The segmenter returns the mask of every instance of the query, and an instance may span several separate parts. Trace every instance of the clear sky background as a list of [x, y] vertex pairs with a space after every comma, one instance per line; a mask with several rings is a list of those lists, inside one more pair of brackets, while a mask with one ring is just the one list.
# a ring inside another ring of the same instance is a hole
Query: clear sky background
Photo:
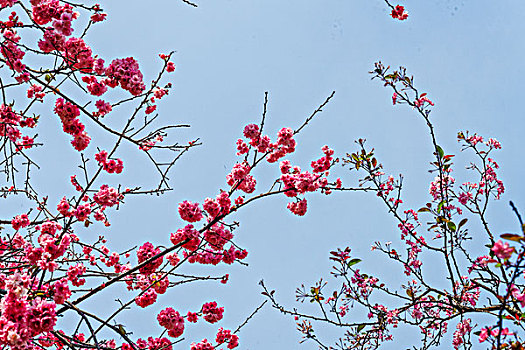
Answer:
[[[523, 43], [525, 3], [521, 1], [474, 1], [436, 0], [402, 2], [411, 16], [405, 22], [393, 21], [383, 0], [249, 0], [200, 0], [196, 9], [176, 0], [138, 1], [111, 1], [101, 4], [108, 14], [107, 22], [96, 25], [87, 37], [95, 53], [107, 60], [131, 56], [138, 59], [146, 81], [152, 80], [161, 64], [156, 54], [175, 50], [176, 73], [170, 77], [175, 87], [159, 105], [161, 123], [190, 123], [193, 128], [179, 132], [181, 142], [200, 137], [203, 143], [178, 162], [171, 177], [173, 192], [165, 196], [130, 199], [112, 217], [112, 228], [105, 232], [117, 249], [149, 240], [157, 244], [169, 244], [169, 234], [183, 225], [175, 209], [181, 200], [200, 201], [226, 187], [225, 178], [235, 162], [235, 142], [246, 124], [260, 121], [265, 90], [269, 92], [267, 130], [273, 137], [282, 126], [296, 127], [335, 89], [335, 98], [298, 137], [298, 151], [290, 160], [306, 169], [311, 160], [321, 157], [320, 148], [327, 143], [340, 156], [356, 149], [353, 140], [365, 137], [388, 173], [405, 175], [405, 207], [417, 209], [429, 200], [428, 184], [434, 177], [427, 172], [433, 154], [425, 123], [407, 106], [391, 106], [391, 92], [367, 74], [377, 59], [394, 67], [404, 65], [415, 78], [415, 85], [435, 102], [432, 115], [440, 145], [449, 153], [458, 154], [457, 131], [468, 130], [499, 139], [504, 148], [493, 156], [501, 165], [500, 175], [508, 189], [504, 198], [492, 206], [489, 213], [495, 232], [514, 232], [518, 226], [507, 202], [511, 198], [525, 214], [523, 151]], [[235, 240], [249, 251], [248, 267], [186, 267], [185, 272], [198, 271], [205, 274], [230, 273], [230, 282], [225, 286], [218, 283], [193, 283], [170, 291], [153, 306], [120, 320], [139, 337], [160, 332], [155, 316], [161, 307], [171, 306], [183, 312], [198, 309], [204, 301], [217, 300], [226, 310], [224, 319], [219, 325], [193, 327], [190, 323], [185, 334], [187, 340], [213, 339], [218, 326], [235, 329], [263, 300], [258, 283], [262, 277], [284, 305], [295, 307], [295, 287], [315, 282], [320, 277], [330, 278], [329, 250], [351, 246], [355, 255], [363, 258], [362, 271], [376, 274], [380, 279], [399, 284], [404, 282], [403, 270], [369, 249], [373, 241], [396, 241], [399, 236], [397, 225], [374, 194], [336, 193], [331, 196], [310, 195], [307, 215], [300, 219], [285, 209], [287, 201], [284, 196], [267, 199], [240, 212], [235, 218], [242, 223]], [[293, 320], [266, 306], [240, 333], [240, 350], [315, 349], [314, 343], [297, 344], [300, 339]], [[141, 152], [130, 150], [120, 154], [126, 163], [127, 181], [147, 185], [156, 181]], [[51, 160], [42, 172], [55, 171], [59, 163], [77, 159], [69, 146], [60, 160]], [[463, 168], [472, 157], [461, 156], [455, 157], [458, 183], [468, 179]], [[279, 175], [276, 166], [255, 173], [268, 182]], [[335, 171], [347, 186], [356, 185], [356, 178], [340, 168]], [[397, 337], [396, 343], [385, 345], [384, 349], [402, 349], [412, 337]], [[335, 340], [340, 333], [324, 328], [319, 338]], [[475, 224], [470, 231], [478, 239], [473, 248], [486, 244]], [[69, 142], [67, 135], [60, 135], [56, 141], [59, 146]], [[440, 268], [426, 266], [427, 271], [439, 277]], [[103, 309], [114, 306], [111, 299]], [[450, 339], [442, 348], [451, 348]]]

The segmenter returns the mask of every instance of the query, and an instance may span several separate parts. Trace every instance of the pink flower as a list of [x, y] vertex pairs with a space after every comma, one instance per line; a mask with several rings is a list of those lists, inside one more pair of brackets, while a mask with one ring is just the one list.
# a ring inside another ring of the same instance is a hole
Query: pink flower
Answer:
[[219, 204], [216, 200], [210, 198], [206, 198], [203, 205], [204, 210], [209, 214], [212, 218], [217, 216], [220, 212], [221, 208]]
[[480, 332], [479, 337], [478, 339], [480, 343], [484, 342], [489, 336], [490, 335], [489, 330], [488, 328], [482, 328]]
[[95, 23], [99, 22], [104, 21], [107, 15], [107, 14], [99, 12], [98, 12], [90, 16], [90, 19]]
[[74, 68], [86, 73], [90, 73], [92, 70], [94, 64], [94, 60], [92, 56], [92, 51], [90, 47], [86, 45], [86, 44], [82, 38], [74, 38], [72, 37], [65, 42], [64, 48], [65, 58], [66, 62]]
[[394, 106], [395, 105], [397, 101], [397, 97], [398, 97], [397, 93], [394, 92], [392, 96], [392, 101]]
[[102, 206], [106, 206], [110, 207], [116, 205], [123, 196], [115, 189], [106, 185], [102, 185], [97, 193], [93, 197], [94, 201], [98, 204]]
[[222, 307], [217, 307], [217, 303], [215, 302], [207, 302], [209, 303], [205, 303], [202, 307], [202, 311], [203, 317], [207, 322], [211, 323], [215, 323], [222, 319], [223, 317], [224, 308]]
[[54, 295], [53, 296], [55, 303], [60, 304], [64, 304], [65, 301], [68, 300], [72, 293], [71, 292], [68, 286], [67, 279], [61, 279], [53, 284], [53, 287], [52, 287]]
[[111, 112], [112, 108], [111, 104], [108, 103], [103, 100], [98, 100], [95, 104], [98, 110], [98, 112], [95, 112], [97, 116], [103, 116]]
[[157, 294], [153, 288], [150, 288], [143, 294], [135, 298], [135, 303], [139, 306], [143, 308], [144, 308], [156, 302], [157, 298]]
[[414, 103], [415, 106], [418, 107], [424, 107], [425, 103], [430, 104], [428, 105], [434, 106], [434, 104], [430, 99], [425, 96], [427, 94], [425, 93], [423, 94], [422, 94], [420, 98], [415, 100]]
[[177, 229], [176, 233], [172, 233], [170, 239], [173, 244], [176, 245], [183, 241], [190, 240], [182, 246], [191, 251], [196, 250], [200, 242], [199, 236], [200, 232], [194, 229], [193, 225], [189, 224], [182, 229]]
[[128, 91], [133, 95], [139, 95], [145, 90], [145, 86], [143, 82], [143, 76], [139, 68], [137, 61], [131, 57], [123, 59], [114, 59], [108, 67], [107, 67], [105, 72], [109, 79], [107, 83], [110, 87], [114, 87], [119, 84], [123, 89]]
[[76, 135], [74, 139], [71, 142], [71, 143], [77, 151], [83, 151], [89, 145], [91, 138], [86, 132], [82, 132], [82, 133]]
[[243, 133], [246, 138], [251, 139], [255, 139], [259, 138], [260, 134], [259, 130], [259, 126], [255, 124], [250, 124], [245, 126], [244, 131]]
[[52, 331], [56, 323], [56, 310], [55, 312], [56, 304], [53, 302], [47, 301], [40, 298], [35, 298], [32, 303], [33, 304], [28, 314], [28, 320], [29, 326], [35, 334]]
[[172, 350], [173, 348], [169, 339], [165, 338], [166, 337], [160, 338], [155, 338], [149, 337], [147, 342], [148, 348], [150, 350]]
[[216, 336], [216, 340], [217, 344], [222, 344], [226, 342], [228, 342], [228, 346], [226, 346], [230, 349], [232, 349], [238, 346], [238, 336], [234, 334], [233, 333], [232, 335], [230, 330], [226, 330], [221, 327], [220, 327], [218, 331]]
[[[161, 252], [160, 248], [154, 248], [153, 244], [149, 242], [145, 242], [137, 251], [138, 263], [142, 263], [156, 255]], [[140, 272], [146, 275], [152, 273], [161, 265], [163, 261], [163, 257], [162, 256], [140, 268]]]
[[465, 205], [468, 201], [473, 199], [473, 197], [472, 193], [468, 192], [461, 192], [458, 197], [458, 200], [461, 204]]
[[177, 266], [180, 261], [180, 259], [177, 254], [178, 253], [173, 252], [171, 253], [166, 255], [166, 260], [173, 266]]
[[510, 257], [514, 251], [514, 247], [510, 247], [508, 243], [506, 242], [504, 243], [500, 240], [498, 240], [491, 249], [498, 258], [506, 260], [510, 258]]
[[91, 212], [91, 208], [90, 208], [89, 204], [82, 204], [84, 205], [79, 205], [74, 212], [74, 214], [79, 221], [85, 221], [89, 216]]
[[20, 228], [27, 227], [30, 223], [29, 219], [27, 215], [28, 214], [21, 214], [12, 219], [11, 223], [14, 230], [19, 230]]
[[188, 311], [187, 317], [186, 315], [188, 322], [195, 323], [196, 323], [198, 319], [198, 315], [197, 313], [189, 312]]
[[200, 343], [192, 343], [190, 347], [190, 350], [213, 350], [215, 349], [212, 344], [207, 341], [207, 339], [203, 339]]
[[501, 149], [501, 145], [500, 142], [495, 139], [491, 138], [486, 142], [486, 145], [490, 147], [490, 148]]
[[391, 14], [392, 18], [400, 20], [404, 20], [408, 18], [408, 14], [405, 11], [404, 7], [400, 5], [398, 5], [392, 10]]
[[200, 221], [203, 217], [203, 215], [199, 207], [199, 203], [193, 203], [188, 201], [184, 201], [178, 205], [178, 210], [179, 214], [182, 219], [191, 223], [192, 222], [196, 222]]
[[287, 207], [290, 211], [296, 215], [300, 216], [304, 216], [306, 214], [307, 208], [307, 199], [303, 199], [298, 202], [292, 202], [288, 203]]
[[149, 114], [153, 113], [156, 109], [157, 106], [155, 105], [151, 105], [147, 107], [145, 111], [145, 114]]
[[169, 331], [172, 331], [168, 333], [171, 337], [178, 337], [183, 334], [184, 328], [184, 318], [180, 316], [179, 312], [170, 307], [168, 307], [160, 312], [157, 317], [158, 323]]

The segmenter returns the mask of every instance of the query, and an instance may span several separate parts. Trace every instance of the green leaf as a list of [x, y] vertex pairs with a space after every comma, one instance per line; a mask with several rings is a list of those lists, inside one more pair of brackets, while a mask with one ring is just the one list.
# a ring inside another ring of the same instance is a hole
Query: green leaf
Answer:
[[419, 209], [418, 212], [418, 213], [421, 212], [431, 212], [431, 211], [430, 209], [426, 207], [423, 207]]
[[347, 266], [350, 267], [362, 261], [361, 259], [355, 258], [353, 259], [352, 259], [348, 262]]
[[357, 333], [358, 333], [365, 328], [365, 324], [361, 324], [357, 326]]
[[450, 221], [446, 223], [448, 224], [447, 225], [450, 231], [455, 232], [456, 230], [456, 226], [454, 222]]
[[443, 200], [438, 204], [437, 211], [439, 214], [442, 208], [445, 203], [445, 200]]
[[457, 229], [459, 230], [461, 227], [465, 225], [468, 220], [469, 219], [465, 218], [461, 220], [459, 224]]
[[442, 148], [438, 145], [436, 145], [436, 147], [438, 154], [439, 158], [442, 159], [444, 155], [444, 152]]

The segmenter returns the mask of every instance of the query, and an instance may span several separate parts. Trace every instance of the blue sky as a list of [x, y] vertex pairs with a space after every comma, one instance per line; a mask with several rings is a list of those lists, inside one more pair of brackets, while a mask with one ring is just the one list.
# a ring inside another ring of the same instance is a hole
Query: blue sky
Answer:
[[[182, 141], [200, 137], [204, 144], [179, 161], [171, 177], [174, 191], [166, 196], [129, 200], [112, 218], [112, 227], [107, 235], [116, 241], [115, 248], [123, 248], [131, 241], [141, 243], [146, 240], [166, 245], [170, 234], [183, 224], [176, 213], [177, 203], [183, 200], [200, 201], [226, 187], [225, 177], [236, 160], [235, 143], [245, 124], [259, 121], [265, 91], [269, 92], [267, 131], [274, 135], [283, 126], [297, 127], [335, 89], [335, 98], [298, 138], [298, 152], [290, 160], [306, 169], [310, 160], [321, 156], [320, 148], [327, 143], [340, 156], [355, 149], [354, 139], [366, 138], [389, 174], [405, 174], [405, 204], [416, 209], [429, 200], [428, 185], [433, 176], [427, 172], [433, 154], [424, 122], [406, 106], [391, 106], [390, 92], [367, 75], [376, 60], [395, 67], [403, 64], [415, 78], [415, 85], [436, 103], [432, 114], [440, 144], [447, 153], [459, 153], [456, 132], [467, 129], [500, 140], [504, 147], [495, 157], [501, 165], [500, 175], [508, 190], [502, 200], [492, 206], [490, 213], [496, 233], [515, 230], [517, 226], [507, 203], [510, 198], [525, 212], [523, 155], [522, 68], [525, 3], [514, 1], [485, 1], [467, 2], [451, 0], [404, 1], [410, 17], [405, 22], [393, 21], [383, 0], [354, 1], [332, 0], [313, 1], [237, 0], [198, 1], [198, 9], [176, 0], [149, 2], [129, 0], [103, 3], [109, 20], [94, 27], [87, 37], [95, 52], [105, 59], [132, 56], [138, 59], [146, 81], [151, 81], [159, 67], [158, 53], [175, 50], [176, 71], [172, 78], [174, 88], [158, 108], [163, 123], [190, 123], [192, 128], [179, 133]], [[364, 260], [362, 268], [395, 283], [402, 283], [402, 271], [369, 250], [373, 241], [394, 241], [399, 235], [394, 221], [373, 194], [348, 193], [329, 196], [310, 195], [308, 215], [299, 219], [285, 210], [286, 198], [269, 198], [238, 213], [237, 242], [249, 251], [249, 267], [187, 268], [207, 274], [230, 272], [229, 285], [197, 283], [172, 290], [160, 300], [163, 306], [170, 305], [182, 311], [199, 308], [203, 301], [216, 300], [227, 309], [220, 327], [235, 328], [263, 300], [258, 283], [262, 277], [284, 305], [295, 307], [294, 289], [302, 283], [311, 284], [321, 277], [329, 278], [329, 250], [349, 246]], [[301, 345], [293, 321], [266, 306], [240, 333], [241, 349], [315, 349], [313, 342]], [[155, 305], [124, 320], [137, 337], [159, 332], [155, 316], [161, 305]], [[132, 149], [120, 154], [126, 162], [129, 178], [147, 186], [152, 170], [142, 166], [144, 159]], [[186, 338], [193, 341], [214, 338], [216, 327], [188, 327]], [[472, 157], [456, 157], [458, 179], [467, 174], [462, 169]], [[275, 166], [256, 173], [267, 180], [279, 176]], [[355, 178], [338, 168], [345, 186], [356, 185]], [[336, 339], [333, 330], [323, 329], [321, 339]], [[407, 345], [404, 338], [388, 349]]]

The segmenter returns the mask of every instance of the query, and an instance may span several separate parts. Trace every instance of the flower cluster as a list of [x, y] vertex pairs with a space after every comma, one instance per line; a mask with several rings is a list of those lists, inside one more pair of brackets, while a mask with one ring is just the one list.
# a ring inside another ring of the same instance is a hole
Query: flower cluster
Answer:
[[4, 138], [15, 144], [15, 148], [18, 150], [30, 148], [34, 146], [34, 139], [28, 136], [24, 136], [20, 130], [20, 128], [28, 127], [31, 128], [35, 127], [37, 118], [22, 118], [22, 116], [13, 111], [12, 106], [10, 105], [0, 104], [0, 138]]
[[123, 161], [120, 159], [108, 159], [108, 153], [103, 150], [101, 151], [95, 155], [95, 159], [98, 163], [106, 172], [120, 174], [123, 170]]
[[180, 316], [179, 312], [175, 311], [174, 309], [169, 307], [163, 310], [158, 314], [157, 319], [160, 325], [168, 330], [168, 335], [172, 337], [178, 337], [182, 335], [184, 331], [184, 318]]
[[216, 302], [214, 300], [213, 302], [209, 302], [204, 304], [201, 311], [205, 320], [210, 323], [215, 323], [222, 319], [223, 318], [224, 308], [222, 307], [218, 307]]
[[405, 20], [408, 18], [408, 14], [405, 10], [404, 6], [398, 5], [396, 5], [392, 10], [391, 14], [392, 18], [400, 20]]
[[226, 330], [221, 327], [218, 331], [217, 333], [216, 340], [217, 344], [222, 344], [227, 342], [228, 343], [227, 348], [229, 349], [233, 349], [239, 345], [238, 340], [238, 336], [234, 334], [232, 334], [230, 330]]
[[143, 82], [143, 76], [139, 68], [138, 62], [133, 57], [129, 57], [124, 59], [114, 59], [105, 71], [106, 76], [109, 78], [106, 84], [111, 87], [115, 87], [119, 84], [123, 89], [128, 91], [133, 95], [139, 95], [145, 90], [145, 86]]
[[77, 105], [65, 100], [59, 97], [56, 101], [54, 111], [60, 118], [63, 127], [63, 131], [73, 136], [72, 144], [77, 151], [82, 151], [88, 146], [91, 139], [89, 135], [84, 131], [85, 127], [78, 119], [80, 114], [80, 110]]

